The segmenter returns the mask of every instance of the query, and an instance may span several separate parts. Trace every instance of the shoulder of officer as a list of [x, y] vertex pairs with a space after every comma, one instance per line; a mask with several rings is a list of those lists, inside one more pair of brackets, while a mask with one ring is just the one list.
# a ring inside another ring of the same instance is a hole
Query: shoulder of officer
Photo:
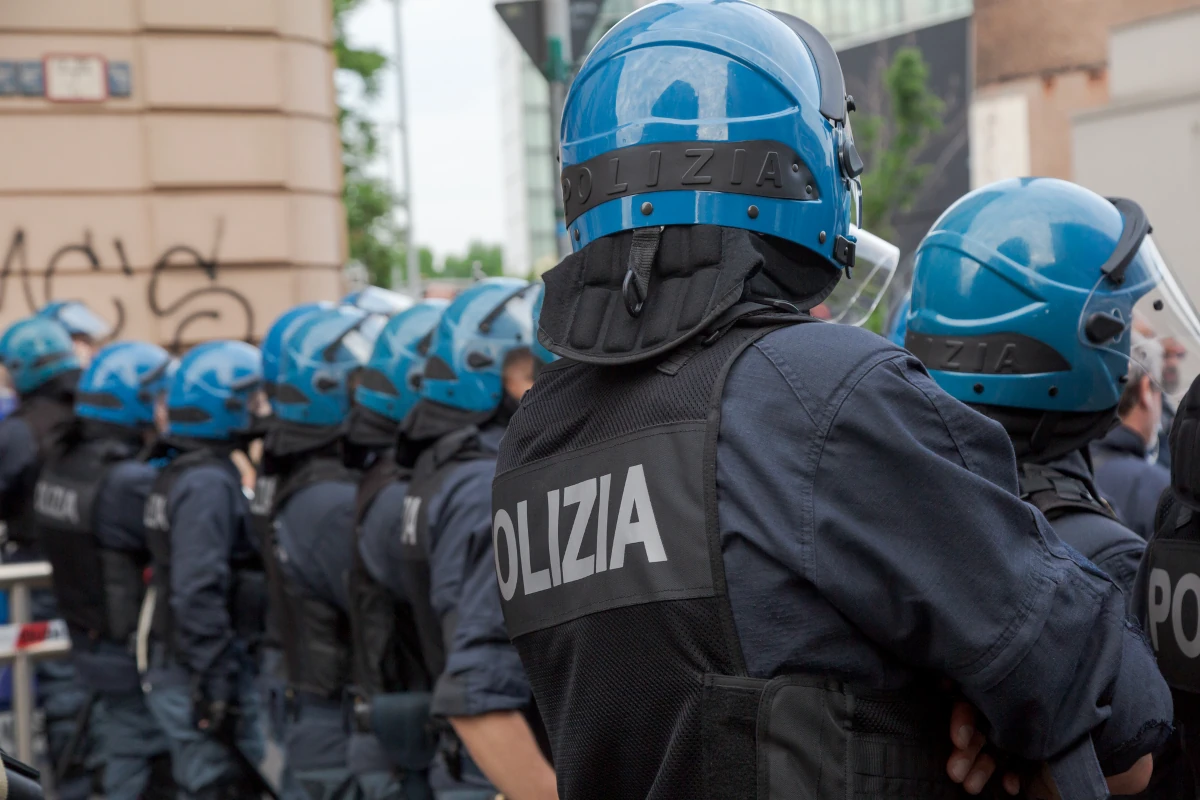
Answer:
[[854, 326], [826, 323], [808, 323], [788, 326], [768, 333], [752, 346], [763, 354], [794, 391], [811, 398], [826, 400], [851, 391], [862, 376], [881, 363], [906, 358], [916, 364], [915, 358], [882, 336]]

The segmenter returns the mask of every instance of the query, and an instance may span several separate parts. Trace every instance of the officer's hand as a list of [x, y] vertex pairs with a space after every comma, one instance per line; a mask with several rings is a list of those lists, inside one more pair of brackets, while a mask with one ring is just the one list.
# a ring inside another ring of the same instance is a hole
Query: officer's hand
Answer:
[[234, 695], [227, 681], [220, 680], [194, 681], [192, 697], [192, 710], [194, 726], [200, 731], [218, 739], [231, 741], [235, 739], [239, 716], [239, 710]]
[[[997, 767], [994, 757], [982, 751], [987, 739], [977, 730], [975, 709], [968, 703], [961, 701], [955, 704], [950, 719], [950, 737], [954, 748], [947, 762], [947, 772], [952, 781], [961, 784], [969, 794], [975, 795], [980, 793], [991, 778]], [[1006, 773], [1003, 778], [1003, 787], [1008, 794], [1016, 796], [1020, 791], [1020, 779], [1015, 773]]]

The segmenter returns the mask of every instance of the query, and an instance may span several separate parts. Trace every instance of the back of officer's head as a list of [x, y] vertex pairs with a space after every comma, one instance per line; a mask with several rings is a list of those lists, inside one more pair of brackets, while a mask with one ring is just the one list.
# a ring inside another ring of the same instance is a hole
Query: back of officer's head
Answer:
[[[922, 360], [943, 390], [1005, 424], [1021, 457], [1051, 459], [1102, 435], [1112, 426], [1130, 365], [1130, 346], [1135, 308], [1141, 313], [1143, 299], [1154, 297], [1161, 268], [1143, 211], [1132, 202], [1106, 199], [1078, 185], [1055, 179], [1031, 178], [1005, 181], [975, 190], [958, 201], [937, 220], [915, 254], [911, 310], [907, 319], [906, 347]], [[1159, 314], [1165, 306], [1158, 300], [1146, 311]]]
[[782, 298], [808, 308], [825, 298], [854, 259], [852, 200], [861, 166], [850, 132], [844, 81], [834, 49], [811, 25], [740, 0], [707, 0], [647, 5], [617, 24], [589, 55], [570, 89], [562, 122], [562, 186], [569, 238], [577, 254], [545, 276], [547, 297], [541, 323], [543, 341], [556, 353], [603, 362], [618, 350], [653, 349], [649, 340], [669, 329], [667, 338], [698, 331], [748, 294]]
[[524, 385], [518, 376], [527, 368], [532, 373], [533, 365], [532, 354], [526, 362], [518, 353], [529, 353], [533, 342], [532, 287], [527, 281], [513, 278], [491, 278], [477, 282], [466, 289], [449, 305], [441, 316], [430, 341], [421, 384], [421, 398], [451, 409], [474, 414], [487, 414], [499, 410], [503, 404], [519, 402], [521, 396], [512, 394]]
[[79, 375], [80, 365], [70, 335], [60, 323], [48, 317], [36, 316], [18, 321], [9, 327], [0, 338], [0, 361], [5, 367], [18, 395], [25, 396], [42, 391], [47, 391], [65, 381], [74, 379]]
[[401, 423], [418, 400], [427, 355], [431, 345], [433, 331], [450, 303], [446, 300], [430, 299], [422, 301], [392, 317], [380, 333], [370, 359], [362, 372], [354, 393], [354, 400], [357, 405], [382, 418], [397, 424]]
[[253, 401], [261, 388], [261, 354], [257, 347], [239, 341], [219, 340], [198, 345], [190, 350], [181, 360], [167, 391], [167, 435], [175, 440], [192, 440], [236, 444], [251, 426]]
[[276, 418], [283, 422], [316, 428], [329, 428], [341, 425], [349, 411], [352, 376], [363, 367], [370, 355], [383, 323], [382, 318], [350, 306], [343, 306], [336, 309], [321, 311], [306, 317], [284, 335], [273, 402]]
[[177, 364], [163, 348], [146, 342], [128, 341], [110, 344], [98, 351], [80, 380], [77, 388], [75, 410], [79, 419], [145, 432], [153, 432], [155, 425], [156, 407], [166, 390]]

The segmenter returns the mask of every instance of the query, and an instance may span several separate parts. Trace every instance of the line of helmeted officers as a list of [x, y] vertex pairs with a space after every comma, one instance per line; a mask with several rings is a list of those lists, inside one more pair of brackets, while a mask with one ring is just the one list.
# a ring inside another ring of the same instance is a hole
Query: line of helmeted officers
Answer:
[[[82, 302], [58, 304], [10, 326], [0, 339], [0, 357], [19, 402], [0, 424], [0, 515], [8, 532], [8, 559], [48, 559], [54, 566], [54, 589], [39, 595], [38, 617], [65, 619], [72, 639], [72, 657], [37, 685], [47, 715], [52, 769], [61, 796], [122, 798], [459, 799], [555, 796], [555, 779], [527, 680], [504, 628], [491, 553], [491, 483], [499, 439], [536, 373], [550, 357], [532, 338], [543, 286], [516, 279], [483, 279], [452, 301], [417, 301], [374, 287], [335, 303], [300, 305], [279, 317], [258, 347], [230, 340], [201, 343], [177, 360], [155, 345], [127, 340], [95, 348], [110, 332]], [[284, 755], [278, 782], [262, 772], [267, 737], [276, 742]]]

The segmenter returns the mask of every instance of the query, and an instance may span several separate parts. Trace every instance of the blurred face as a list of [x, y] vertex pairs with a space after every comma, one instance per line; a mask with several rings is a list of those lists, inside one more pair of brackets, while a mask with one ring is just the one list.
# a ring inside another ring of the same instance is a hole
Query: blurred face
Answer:
[[156, 431], [160, 434], [165, 434], [167, 429], [168, 421], [168, 415], [166, 401], [166, 396], [165, 392], [159, 395], [154, 404], [154, 424]]
[[1142, 391], [1141, 402], [1147, 421], [1146, 426], [1148, 434], [1153, 433], [1153, 438], [1148, 435], [1148, 441], [1152, 442], [1156, 435], [1161, 424], [1162, 412], [1162, 392], [1149, 376], [1143, 376], [1142, 381]]
[[1169, 394], [1174, 394], [1179, 390], [1180, 380], [1180, 364], [1187, 355], [1187, 350], [1176, 340], [1172, 338], [1167, 338], [1162, 341], [1164, 349], [1164, 355], [1162, 376], [1164, 390]]
[[521, 400], [534, 383], [536, 359], [530, 352], [508, 360], [504, 368], [503, 377], [505, 390], [508, 395], [517, 401]]
[[74, 352], [82, 368], [86, 369], [91, 362], [93, 356], [97, 348], [94, 343], [89, 337], [81, 336], [73, 336], [72, 341]]

